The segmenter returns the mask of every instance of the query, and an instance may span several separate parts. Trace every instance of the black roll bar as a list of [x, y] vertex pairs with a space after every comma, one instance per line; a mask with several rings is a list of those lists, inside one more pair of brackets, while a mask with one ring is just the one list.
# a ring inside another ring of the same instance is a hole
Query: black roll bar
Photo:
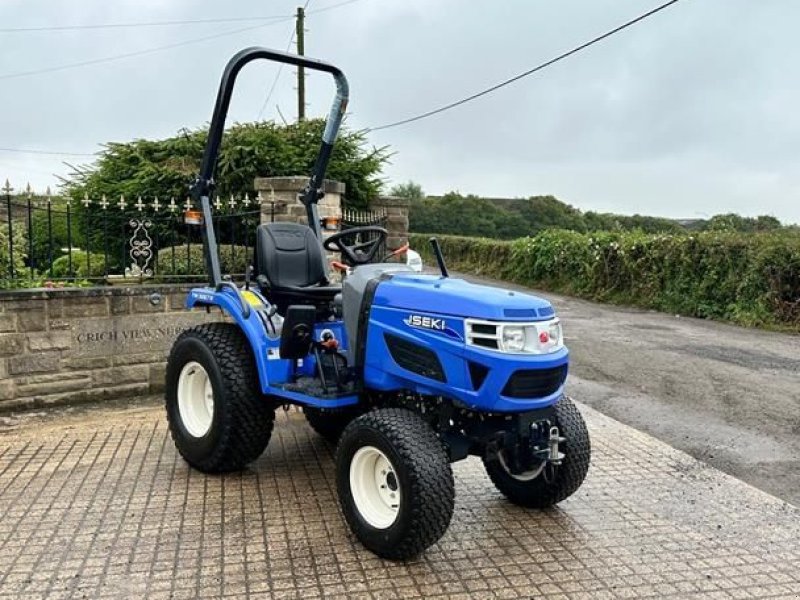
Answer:
[[317, 203], [323, 195], [322, 186], [334, 143], [347, 106], [349, 91], [347, 79], [340, 69], [328, 63], [314, 59], [260, 47], [252, 47], [243, 50], [234, 55], [224, 69], [215, 104], [200, 171], [191, 191], [194, 201], [200, 204], [204, 216], [203, 237], [205, 262], [211, 286], [218, 289], [225, 287], [222, 277], [215, 234], [213, 224], [210, 198], [215, 185], [214, 176], [227, 115], [236, 78], [243, 66], [259, 58], [330, 73], [336, 84], [336, 94], [323, 133], [322, 143], [307, 186], [301, 193], [301, 199], [306, 208], [309, 225], [319, 241], [321, 234]]

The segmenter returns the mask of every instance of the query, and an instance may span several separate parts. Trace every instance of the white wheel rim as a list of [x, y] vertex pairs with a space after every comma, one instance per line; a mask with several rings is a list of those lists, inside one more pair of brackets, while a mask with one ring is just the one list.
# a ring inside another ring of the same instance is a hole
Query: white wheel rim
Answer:
[[177, 393], [179, 414], [185, 429], [194, 437], [204, 437], [211, 427], [214, 411], [214, 399], [213, 390], [209, 376], [203, 366], [194, 360], [185, 364], [179, 376]]
[[361, 447], [351, 459], [349, 475], [351, 493], [357, 510], [368, 524], [378, 529], [387, 529], [394, 523], [398, 516], [401, 499], [401, 492], [398, 477], [392, 464], [383, 452], [372, 446]]
[[543, 470], [545, 465], [545, 461], [542, 461], [536, 469], [516, 474], [511, 472], [505, 459], [504, 452], [500, 451], [498, 454], [498, 459], [502, 467], [510, 477], [519, 481], [531, 481], [540, 475]]

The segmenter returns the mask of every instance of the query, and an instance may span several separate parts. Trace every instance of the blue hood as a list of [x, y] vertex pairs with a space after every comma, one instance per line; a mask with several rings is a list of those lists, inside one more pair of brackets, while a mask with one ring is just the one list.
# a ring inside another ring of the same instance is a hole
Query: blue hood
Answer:
[[403, 272], [392, 273], [391, 279], [381, 282], [377, 289], [373, 303], [379, 306], [490, 320], [504, 320], [533, 321], [552, 318], [556, 312], [548, 301], [532, 295], [500, 288], [470, 283], [462, 279]]

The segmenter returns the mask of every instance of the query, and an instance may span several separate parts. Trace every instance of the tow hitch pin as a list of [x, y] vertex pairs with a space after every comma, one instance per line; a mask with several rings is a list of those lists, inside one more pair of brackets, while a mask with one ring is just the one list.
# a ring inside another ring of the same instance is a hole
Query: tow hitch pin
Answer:
[[560, 436], [558, 428], [554, 426], [550, 428], [548, 443], [549, 447], [549, 456], [548, 461], [556, 465], [560, 465], [565, 455], [559, 451], [559, 444], [567, 440], [565, 438]]

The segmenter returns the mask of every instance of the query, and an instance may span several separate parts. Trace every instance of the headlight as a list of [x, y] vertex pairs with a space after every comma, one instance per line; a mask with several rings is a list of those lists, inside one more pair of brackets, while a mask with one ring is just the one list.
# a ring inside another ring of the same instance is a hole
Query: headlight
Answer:
[[525, 343], [526, 341], [525, 328], [520, 326], [514, 326], [506, 325], [502, 327], [502, 339], [501, 346], [503, 350], [510, 352], [520, 352], [524, 351]]
[[465, 319], [466, 336], [467, 344], [497, 351], [516, 354], [546, 354], [554, 352], [563, 347], [563, 335], [560, 321], [556, 318], [546, 321], [526, 323], [508, 323], [470, 319]]
[[562, 341], [562, 327], [560, 321], [555, 321], [549, 325], [548, 330], [549, 338], [551, 343], [556, 343], [560, 344]]

